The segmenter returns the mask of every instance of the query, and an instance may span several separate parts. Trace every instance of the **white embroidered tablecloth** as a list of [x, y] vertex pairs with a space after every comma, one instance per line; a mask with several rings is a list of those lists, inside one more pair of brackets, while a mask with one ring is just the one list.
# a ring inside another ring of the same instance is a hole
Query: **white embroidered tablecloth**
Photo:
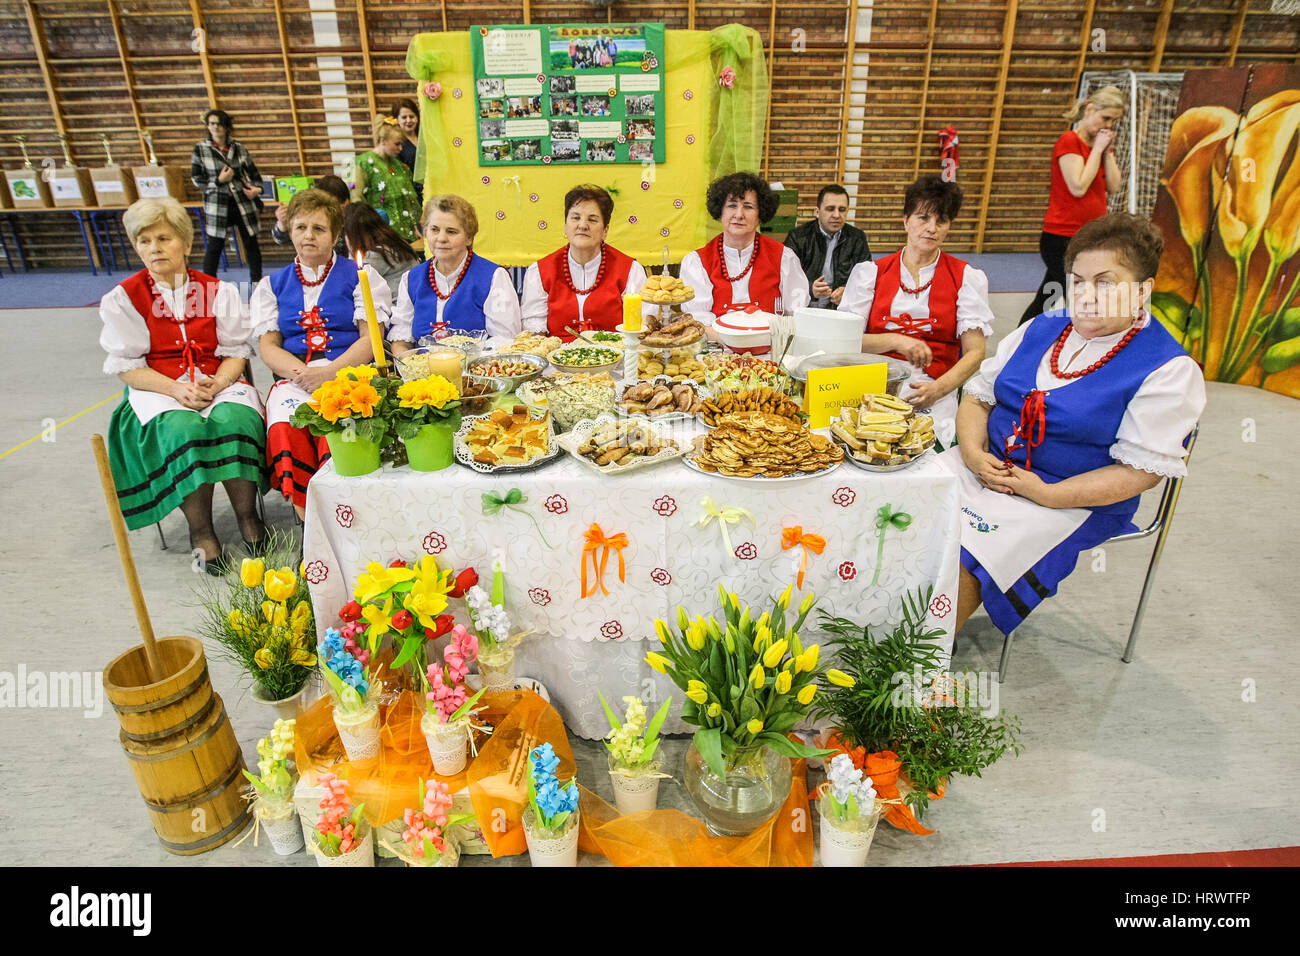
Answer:
[[[939, 642], [945, 660], [951, 648], [959, 568], [958, 480], [931, 457], [902, 472], [875, 475], [845, 463], [830, 474], [794, 482], [762, 484], [699, 474], [674, 461], [616, 477], [597, 475], [566, 456], [532, 472], [486, 476], [456, 465], [430, 475], [388, 465], [370, 476], [343, 479], [328, 462], [309, 482], [303, 556], [319, 629], [338, 624], [336, 616], [366, 564], [435, 555], [440, 567], [475, 567], [487, 586], [494, 558], [504, 561], [507, 607], [515, 629], [537, 629], [517, 650], [516, 673], [541, 680], [571, 732], [594, 740], [608, 731], [597, 690], [621, 713], [621, 697], [630, 694], [661, 700], [678, 690], [643, 661], [657, 643], [653, 623], [658, 616], [673, 621], [678, 603], [691, 614], [719, 615], [718, 582], [761, 611], [797, 576], [802, 548], [782, 549], [783, 529], [796, 526], [827, 541], [822, 554], [809, 553], [803, 592], [794, 591], [794, 607], [811, 590], [819, 608], [861, 624], [890, 627], [899, 619], [904, 595], [934, 585], [926, 624], [945, 630]], [[584, 536], [593, 523], [607, 536], [626, 535], [624, 580], [619, 580], [618, 553], [611, 551], [602, 579], [608, 592], [581, 597]], [[748, 508], [756, 521], [729, 526], [731, 549], [725, 549], [717, 522], [698, 527], [705, 495], [719, 508]], [[886, 504], [913, 517], [906, 530], [887, 527], [878, 585], [873, 585], [879, 537], [876, 511]], [[526, 503], [485, 516], [481, 497], [486, 491], [504, 497], [514, 487], [526, 495]], [[665, 732], [687, 732], [673, 710]], [[459, 621], [466, 621], [462, 601], [452, 601]]]

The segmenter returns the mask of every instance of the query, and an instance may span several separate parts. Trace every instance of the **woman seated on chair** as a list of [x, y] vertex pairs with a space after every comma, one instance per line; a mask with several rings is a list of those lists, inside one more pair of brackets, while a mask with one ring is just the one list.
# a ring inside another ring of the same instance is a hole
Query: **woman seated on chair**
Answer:
[[699, 249], [685, 254], [679, 274], [683, 284], [694, 288], [696, 296], [682, 307], [707, 326], [729, 311], [775, 311], [779, 298], [784, 312], [807, 306], [810, 300], [808, 281], [796, 253], [777, 241], [759, 234], [759, 224], [773, 218], [780, 202], [767, 183], [753, 173], [737, 172], [714, 181], [707, 189], [706, 205], [709, 215], [723, 224], [722, 233]]
[[957, 629], [982, 602], [995, 626], [1007, 635], [1074, 570], [1078, 555], [1116, 535], [1130, 531], [1141, 493], [1168, 477], [1184, 476], [1183, 445], [1205, 406], [1205, 387], [1199, 367], [1146, 309], [1163, 246], [1161, 232], [1147, 220], [1127, 214], [1111, 214], [1081, 227], [1067, 248], [1068, 308], [1042, 314], [1009, 334], [969, 382], [957, 416], [958, 446], [939, 457], [961, 479], [962, 539]]
[[[306, 489], [310, 478], [328, 456], [327, 442], [290, 423], [295, 408], [342, 368], [370, 362], [374, 357], [365, 327], [366, 317], [357, 263], [333, 252], [342, 224], [342, 208], [333, 196], [313, 188], [294, 194], [287, 212], [290, 236], [297, 254], [293, 262], [262, 280], [253, 292], [250, 305], [253, 337], [257, 339], [262, 360], [278, 378], [268, 396], [267, 456], [272, 475], [271, 484], [291, 500], [300, 517], [305, 513]], [[373, 267], [365, 267], [380, 323], [388, 321], [390, 298], [387, 284]]]
[[259, 551], [266, 531], [256, 511], [258, 494], [267, 487], [263, 466], [264, 416], [258, 392], [243, 379], [250, 349], [237, 287], [186, 267], [194, 232], [188, 211], [172, 198], [145, 198], [134, 203], [123, 216], [126, 233], [145, 266], [103, 296], [101, 344], [108, 354], [103, 372], [117, 375], [126, 385], [124, 400], [113, 413], [108, 444], [111, 468], [127, 527], [134, 530], [155, 523], [179, 506], [188, 521], [190, 547], [203, 553], [208, 572], [222, 571], [222, 547], [212, 524], [213, 485], [223, 482], [250, 553]]
[[914, 370], [900, 394], [922, 413], [932, 415], [938, 440], [944, 447], [952, 446], [958, 404], [956, 390], [976, 372], [985, 355], [985, 339], [992, 334], [993, 316], [988, 303], [988, 282], [984, 273], [940, 249], [960, 208], [963, 194], [957, 185], [931, 173], [917, 179], [905, 191], [903, 224], [908, 238], [902, 250], [880, 260], [858, 263], [850, 274], [838, 309], [864, 317], [863, 352], [886, 354], [910, 362]]
[[485, 330], [492, 337], [514, 338], [521, 329], [520, 302], [508, 272], [503, 268], [472, 250], [479, 223], [473, 206], [462, 197], [451, 194], [431, 197], [423, 210], [421, 227], [431, 259], [408, 270], [398, 283], [390, 337], [395, 355], [406, 351], [436, 329], [451, 328], [469, 331]]
[[594, 185], [578, 185], [565, 195], [565, 235], [568, 243], [527, 268], [523, 287], [522, 316], [524, 329], [557, 337], [567, 342], [575, 338], [566, 328], [613, 331], [623, 320], [622, 296], [639, 292], [646, 280], [644, 268], [632, 258], [605, 243], [615, 203], [607, 191]]

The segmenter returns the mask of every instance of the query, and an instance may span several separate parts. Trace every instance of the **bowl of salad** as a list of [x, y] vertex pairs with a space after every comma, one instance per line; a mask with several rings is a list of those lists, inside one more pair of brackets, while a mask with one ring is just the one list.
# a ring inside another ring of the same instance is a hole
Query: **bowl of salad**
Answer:
[[541, 356], [525, 353], [504, 353], [484, 356], [469, 362], [466, 371], [467, 375], [480, 379], [501, 379], [508, 380], [514, 388], [541, 375], [546, 367], [547, 360]]
[[623, 350], [601, 346], [570, 345], [550, 353], [549, 360], [551, 365], [563, 372], [575, 373], [580, 372], [592, 373], [613, 370], [623, 359]]
[[622, 349], [624, 342], [624, 336], [620, 333], [603, 330], [584, 332], [583, 337], [590, 342], [599, 343], [603, 346]]
[[793, 384], [791, 378], [776, 363], [746, 354], [717, 353], [706, 358], [705, 382], [717, 391], [739, 391], [766, 386], [787, 394]]

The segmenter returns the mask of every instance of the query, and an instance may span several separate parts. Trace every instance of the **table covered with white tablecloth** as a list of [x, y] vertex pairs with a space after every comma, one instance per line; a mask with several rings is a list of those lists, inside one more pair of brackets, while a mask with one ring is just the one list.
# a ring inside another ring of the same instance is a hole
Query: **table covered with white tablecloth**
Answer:
[[[571, 732], [598, 739], [609, 729], [596, 692], [600, 691], [621, 712], [620, 698], [628, 693], [661, 700], [676, 689], [643, 660], [656, 645], [655, 618], [674, 620], [679, 603], [691, 614], [719, 614], [718, 583], [761, 611], [805, 568], [802, 590], [795, 589], [792, 605], [815, 592], [818, 608], [859, 623], [888, 628], [899, 620], [904, 596], [932, 588], [926, 624], [944, 631], [938, 640], [945, 661], [951, 648], [958, 584], [960, 507], [957, 480], [930, 455], [906, 470], [885, 474], [865, 472], [846, 462], [830, 473], [794, 481], [738, 480], [696, 473], [676, 460], [618, 476], [599, 475], [566, 456], [526, 473], [483, 475], [456, 465], [433, 474], [387, 465], [367, 477], [343, 478], [327, 462], [309, 483], [303, 558], [320, 629], [332, 625], [368, 562], [436, 556], [440, 567], [474, 567], [487, 584], [495, 561], [505, 569], [506, 603], [515, 630], [536, 629], [517, 649], [516, 672], [542, 681]], [[715, 518], [701, 525], [707, 513], [743, 509], [753, 517], [725, 524]], [[515, 488], [523, 500], [493, 509], [490, 501], [509, 498]], [[452, 601], [459, 621], [467, 621], [462, 601]], [[675, 717], [665, 730], [688, 731]], [[878, 524], [885, 513], [910, 516]]]

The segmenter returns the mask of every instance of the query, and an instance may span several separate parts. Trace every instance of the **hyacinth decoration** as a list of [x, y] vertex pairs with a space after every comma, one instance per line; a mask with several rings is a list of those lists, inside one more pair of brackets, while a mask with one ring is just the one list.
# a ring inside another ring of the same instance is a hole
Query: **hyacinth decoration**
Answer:
[[665, 701], [647, 726], [647, 711], [644, 703], [639, 697], [627, 696], [621, 698], [627, 709], [621, 722], [603, 696], [597, 692], [611, 725], [611, 730], [605, 735], [606, 747], [615, 764], [620, 768], [632, 770], [649, 766], [658, 750], [659, 738], [658, 734], [671, 705], [671, 699]]
[[511, 622], [504, 608], [498, 604], [478, 584], [466, 589], [465, 600], [470, 612], [474, 626], [480, 638], [488, 648], [506, 644], [510, 636]]
[[353, 710], [363, 705], [371, 686], [363, 661], [358, 658], [357, 654], [364, 654], [367, 663], [370, 655], [368, 651], [363, 651], [349, 638], [345, 639], [338, 629], [330, 628], [326, 630], [324, 641], [317, 647], [322, 667], [322, 673], [337, 705], [345, 710]]
[[529, 753], [529, 803], [540, 827], [546, 830], [559, 831], [578, 808], [579, 795], [574, 778], [562, 786], [554, 774], [559, 765], [559, 759], [550, 743], [545, 743]]
[[834, 817], [841, 822], [855, 821], [862, 813], [873, 814], [877, 795], [871, 777], [865, 777], [863, 771], [855, 766], [851, 757], [841, 752], [832, 759], [827, 775], [829, 790], [827, 794]]
[[465, 681], [469, 673], [469, 664], [477, 660], [479, 647], [478, 638], [461, 625], [456, 625], [452, 630], [452, 637], [443, 652], [445, 665], [429, 664], [427, 669], [429, 712], [438, 714], [443, 722], [452, 723], [463, 718], [481, 695], [482, 690], [470, 697]]
[[364, 826], [363, 805], [352, 807], [346, 792], [346, 782], [332, 773], [327, 772], [321, 776], [320, 781], [326, 792], [319, 805], [321, 812], [317, 821], [315, 839], [320, 852], [325, 856], [338, 857], [353, 850], [360, 842], [359, 827]]
[[402, 836], [405, 845], [403, 857], [408, 855], [416, 861], [431, 864], [448, 849], [445, 837], [447, 827], [475, 820], [474, 814], [452, 814], [453, 798], [446, 783], [431, 779], [427, 781], [421, 780], [419, 786], [421, 810], [406, 809], [403, 816], [405, 827]]
[[295, 719], [277, 719], [271, 732], [257, 743], [259, 776], [255, 776], [246, 769], [242, 773], [253, 785], [259, 797], [269, 802], [286, 802], [292, 798], [293, 778], [288, 769], [288, 762], [294, 755]]

